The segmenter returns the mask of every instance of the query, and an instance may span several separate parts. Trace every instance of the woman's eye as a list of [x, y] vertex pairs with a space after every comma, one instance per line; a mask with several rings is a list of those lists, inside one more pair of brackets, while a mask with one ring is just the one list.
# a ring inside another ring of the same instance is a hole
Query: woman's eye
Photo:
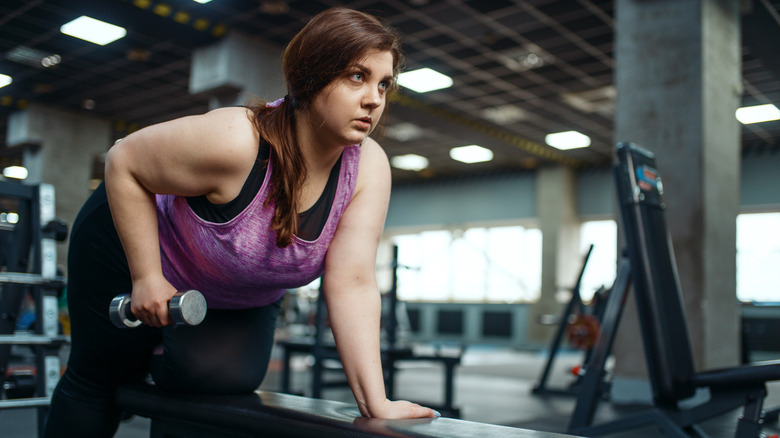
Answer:
[[360, 73], [353, 73], [350, 77], [351, 79], [355, 81], [362, 82], [363, 78], [363, 75]]
[[380, 89], [384, 90], [386, 91], [390, 86], [389, 82], [381, 82], [379, 85]]

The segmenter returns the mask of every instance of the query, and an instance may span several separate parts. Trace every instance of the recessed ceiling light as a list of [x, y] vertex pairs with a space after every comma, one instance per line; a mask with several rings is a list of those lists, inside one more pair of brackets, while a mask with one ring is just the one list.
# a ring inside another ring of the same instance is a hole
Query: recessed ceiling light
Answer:
[[498, 54], [498, 59], [508, 68], [514, 71], [525, 71], [541, 67], [547, 64], [554, 62], [554, 58], [539, 47], [533, 44], [528, 44], [521, 47], [516, 47]]
[[617, 94], [617, 88], [613, 85], [609, 85], [601, 87], [579, 91], [562, 93], [560, 96], [563, 102], [581, 111], [589, 113], [595, 113], [611, 115], [614, 111]]
[[62, 33], [94, 43], [102, 46], [112, 42], [125, 36], [127, 31], [124, 28], [89, 17], [85, 16], [80, 17], [63, 25], [60, 30]]
[[419, 93], [423, 93], [436, 90], [450, 87], [454, 83], [451, 78], [430, 68], [424, 68], [399, 74], [398, 82], [400, 85], [413, 90]]
[[482, 117], [500, 125], [505, 125], [517, 122], [526, 118], [526, 113], [521, 109], [511, 104], [501, 105], [501, 106], [486, 108], [482, 111]]
[[546, 143], [551, 146], [561, 150], [565, 150], [588, 147], [591, 143], [591, 138], [576, 131], [566, 131], [562, 132], [548, 134], [545, 138]]
[[130, 48], [125, 54], [126, 59], [137, 62], [145, 62], [151, 60], [151, 54], [150, 50], [143, 48]]
[[423, 128], [408, 122], [402, 122], [395, 124], [386, 126], [384, 132], [387, 137], [395, 141], [404, 142], [417, 139], [423, 136], [424, 132]]
[[489, 149], [476, 145], [470, 145], [453, 148], [450, 150], [449, 154], [452, 159], [469, 164], [489, 161], [493, 159], [493, 152]]
[[780, 120], [780, 110], [773, 104], [763, 104], [765, 105], [760, 105], [748, 107], [743, 107], [736, 110], [736, 118], [743, 124], [748, 124], [765, 122], [767, 121]]
[[285, 0], [267, 0], [261, 2], [260, 7], [261, 12], [272, 15], [280, 15], [289, 12], [289, 6]]
[[40, 60], [42, 66], [47, 68], [55, 66], [61, 63], [61, 56], [57, 54], [53, 54], [45, 57]]
[[24, 46], [17, 46], [6, 53], [5, 58], [12, 61], [38, 68], [51, 67], [55, 66], [61, 62], [61, 58], [60, 55], [50, 53]]
[[429, 163], [428, 159], [422, 156], [415, 154], [406, 154], [392, 157], [390, 161], [392, 166], [396, 168], [404, 170], [417, 171], [422, 170], [428, 167]]
[[14, 224], [18, 223], [19, 217], [18, 213], [12, 212], [7, 213], [3, 212], [4, 213], [0, 213], [0, 222], [4, 222]]
[[7, 178], [20, 179], [26, 179], [28, 175], [28, 171], [25, 167], [19, 166], [10, 166], [3, 169], [3, 176]]
[[0, 88], [4, 87], [12, 83], [12, 77], [4, 74], [0, 74]]

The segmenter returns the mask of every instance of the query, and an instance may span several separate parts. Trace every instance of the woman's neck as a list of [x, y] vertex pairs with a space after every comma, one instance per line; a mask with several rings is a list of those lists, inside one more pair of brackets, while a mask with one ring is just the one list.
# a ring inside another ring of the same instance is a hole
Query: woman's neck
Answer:
[[[345, 146], [336, 144], [333, 142], [328, 142], [324, 136], [317, 134], [317, 127], [312, 125], [311, 121], [304, 116], [304, 117], [296, 117], [296, 135], [298, 146], [301, 150], [307, 169], [307, 173], [311, 175], [317, 175], [328, 174], [340, 156]], [[302, 114], [296, 114], [296, 116], [300, 116]]]

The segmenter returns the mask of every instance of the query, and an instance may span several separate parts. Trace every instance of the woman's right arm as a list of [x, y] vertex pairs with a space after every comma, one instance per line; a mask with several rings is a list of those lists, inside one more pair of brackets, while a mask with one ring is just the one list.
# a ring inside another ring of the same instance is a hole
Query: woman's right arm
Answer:
[[131, 307], [133, 313], [145, 324], [158, 327], [171, 323], [166, 304], [177, 290], [162, 275], [155, 198], [155, 194], [174, 194], [186, 196], [206, 195], [213, 203], [227, 202], [237, 195], [256, 157], [257, 147], [257, 135], [243, 108], [227, 108], [196, 116], [190, 116], [148, 127], [129, 135], [110, 149], [106, 157], [105, 184], [113, 219], [127, 258], [133, 284]]
[[157, 220], [154, 193], [150, 191], [139, 181], [132, 162], [133, 155], [138, 153], [133, 141], [129, 137], [127, 142], [123, 141], [110, 148], [106, 162], [106, 188], [113, 219], [125, 252], [132, 279], [132, 298], [131, 305], [133, 314], [147, 325], [159, 327], [170, 323], [170, 317], [163, 308], [176, 291], [174, 287], [166, 281], [162, 274], [157, 227]]

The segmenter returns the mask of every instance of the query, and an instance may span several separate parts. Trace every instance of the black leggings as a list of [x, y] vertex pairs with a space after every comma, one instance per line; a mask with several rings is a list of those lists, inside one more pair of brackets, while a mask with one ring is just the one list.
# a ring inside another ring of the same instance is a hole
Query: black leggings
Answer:
[[115, 295], [132, 291], [126, 259], [112, 222], [104, 189], [101, 184], [83, 207], [73, 225], [69, 243], [68, 264], [68, 302], [72, 334], [72, 344], [67, 368], [54, 393], [45, 429], [44, 437], [112, 437], [117, 430], [121, 414], [114, 402], [115, 389], [122, 384], [143, 381], [150, 372], [156, 385], [167, 390], [204, 393], [244, 393], [254, 391], [261, 383], [266, 373], [273, 343], [273, 336], [280, 303], [258, 308], [235, 310], [208, 310], [205, 320], [197, 326], [155, 328], [142, 325], [132, 329], [117, 329], [108, 318], [109, 303]]

